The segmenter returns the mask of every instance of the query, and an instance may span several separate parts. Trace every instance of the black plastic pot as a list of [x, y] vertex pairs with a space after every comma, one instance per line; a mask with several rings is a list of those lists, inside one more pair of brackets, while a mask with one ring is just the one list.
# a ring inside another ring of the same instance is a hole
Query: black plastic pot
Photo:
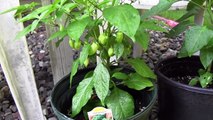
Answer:
[[[83, 78], [85, 74], [89, 71], [93, 70], [92, 68], [90, 69], [85, 69], [78, 71], [78, 72], [74, 78], [73, 81], [72, 85], [72, 89], [69, 89], [69, 75], [65, 77], [57, 83], [53, 89], [51, 96], [51, 103], [53, 110], [55, 114], [58, 118], [60, 120], [74, 120], [72, 119], [79, 120], [84, 120], [83, 116], [81, 115], [77, 116], [77, 118], [69, 118], [67, 114], [69, 112], [66, 112], [70, 109], [72, 98], [76, 91], [76, 88], [78, 84]], [[157, 95], [157, 88], [155, 84], [155, 88], [154, 90], [150, 92], [146, 91], [141, 91], [129, 90], [128, 92], [133, 95], [134, 99], [136, 100], [135, 102], [136, 106], [135, 104], [136, 107], [139, 101], [140, 102], [146, 107], [144, 111], [138, 112], [133, 116], [128, 119], [131, 120], [148, 120], [149, 116], [154, 105], [156, 101]]]
[[159, 104], [159, 114], [160, 120], [213, 120], [213, 89], [201, 89], [203, 88], [189, 86], [185, 84], [180, 83], [169, 78], [171, 78], [189, 76], [196, 76], [198, 75], [197, 71], [201, 68], [202, 68], [199, 57], [198, 57], [192, 56], [194, 57], [186, 58], [182, 58], [180, 59], [176, 58], [172, 58], [164, 60], [158, 63], [156, 67], [155, 71], [158, 77], [158, 87], [159, 89], [158, 94], [159, 100], [158, 98]]

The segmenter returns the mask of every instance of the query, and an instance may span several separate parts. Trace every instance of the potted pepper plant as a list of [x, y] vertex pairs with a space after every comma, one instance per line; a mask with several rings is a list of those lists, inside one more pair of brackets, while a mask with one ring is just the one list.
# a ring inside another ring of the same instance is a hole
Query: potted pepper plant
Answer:
[[[170, 58], [159, 62], [155, 69], [156, 73], [158, 77], [159, 93], [159, 107], [160, 111], [159, 113], [160, 119], [165, 120], [212, 120], [213, 116], [212, 114], [213, 108], [213, 73], [212, 69], [213, 55], [213, 31], [212, 27], [213, 23], [213, 14], [212, 10], [213, 0], [190, 0], [187, 7], [187, 12], [177, 21], [181, 22], [168, 33], [169, 36], [174, 36], [184, 31], [185, 31], [185, 39], [181, 50], [176, 58]], [[189, 18], [203, 11], [204, 11], [204, 21], [210, 21], [205, 23], [202, 25], [197, 25], [189, 22]], [[200, 50], [200, 56], [194, 56], [193, 55]]]
[[[114, 119], [119, 120], [129, 119], [140, 120], [147, 120], [154, 104], [156, 100], [156, 87], [153, 81], [157, 77], [146, 64], [143, 59], [135, 58], [131, 58], [130, 55], [132, 52], [132, 46], [136, 41], [145, 50], [147, 49], [149, 40], [149, 34], [147, 30], [151, 29], [165, 31], [165, 30], [158, 26], [154, 19], [148, 19], [148, 17], [164, 10], [164, 7], [155, 7], [141, 16], [138, 11], [130, 4], [126, 4], [117, 0], [105, 0], [101, 1], [95, 0], [55, 0], [53, 3], [46, 6], [38, 7], [36, 3], [27, 4], [8, 10], [2, 13], [16, 10], [15, 17], [19, 19], [20, 22], [32, 21], [32, 24], [27, 27], [17, 35], [17, 39], [33, 30], [37, 27], [42, 24], [50, 25], [58, 28], [58, 31], [51, 35], [48, 41], [58, 38], [57, 44], [58, 46], [65, 37], [69, 37], [69, 45], [75, 50], [79, 50], [80, 54], [78, 58], [73, 62], [71, 74], [65, 77], [59, 82], [55, 86], [52, 92], [51, 99], [51, 103], [56, 116], [61, 120], [78, 119], [88, 119], [87, 112], [91, 111], [94, 107], [100, 107], [95, 110], [103, 107], [111, 109]], [[162, 6], [167, 6], [172, 3], [162, 1], [158, 4]], [[26, 12], [30, 13], [21, 18], [19, 17]], [[100, 115], [93, 118], [101, 118], [104, 116]], [[92, 62], [96, 64], [92, 66], [88, 64]], [[97, 56], [100, 61], [96, 62]], [[114, 56], [114, 60], [110, 59]]]

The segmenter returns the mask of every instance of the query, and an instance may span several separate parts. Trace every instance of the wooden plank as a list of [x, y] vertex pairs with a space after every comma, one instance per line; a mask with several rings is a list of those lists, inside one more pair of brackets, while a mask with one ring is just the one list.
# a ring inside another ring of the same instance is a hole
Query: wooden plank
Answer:
[[[22, 120], [44, 120], [44, 116], [43, 116], [39, 98], [37, 91], [36, 85], [28, 51], [26, 40], [25, 36], [19, 40], [15, 41], [14, 39], [18, 31], [22, 30], [23, 29], [23, 25], [17, 22], [13, 17], [13, 13], [7, 13], [9, 14], [0, 15], [0, 32], [1, 30], [0, 37], [0, 62], [3, 70], [6, 77], [7, 82], [9, 86], [13, 97], [19, 111]], [[19, 1], [17, 0], [0, 0], [0, 11], [2, 11], [10, 8], [19, 5]]]
[[[72, 61], [73, 61], [73, 51], [70, 47], [68, 43], [68, 39], [66, 38], [60, 45], [58, 48], [55, 45], [57, 39], [53, 41], [48, 43], [50, 56], [51, 62], [51, 66], [53, 75], [54, 83], [56, 83], [62, 78], [66, 75], [70, 73]], [[49, 36], [54, 33], [57, 29], [52, 27], [46, 26], [46, 28], [48, 36]], [[52, 3], [53, 0], [41, 0], [42, 4], [43, 5], [47, 5], [51, 3]]]

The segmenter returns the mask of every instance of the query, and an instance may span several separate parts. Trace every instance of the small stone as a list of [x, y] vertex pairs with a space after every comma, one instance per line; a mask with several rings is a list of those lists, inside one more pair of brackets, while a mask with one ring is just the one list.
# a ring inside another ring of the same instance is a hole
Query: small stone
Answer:
[[42, 92], [40, 93], [44, 92], [45, 89], [42, 85], [39, 89], [39, 92]]
[[39, 37], [41, 39], [43, 39], [45, 37], [44, 34], [40, 34]]
[[4, 92], [4, 96], [6, 96], [6, 97], [10, 95], [10, 91], [8, 86], [3, 86], [5, 87], [1, 88], [1, 91]]
[[41, 60], [45, 57], [45, 54], [43, 53], [38, 53], [38, 59]]
[[12, 114], [12, 111], [10, 109], [6, 109], [5, 112], [4, 116], [5, 115], [6, 116]]
[[29, 56], [32, 58], [34, 58], [36, 56], [33, 54]]
[[13, 118], [15, 119], [19, 119], [20, 117], [19, 112], [14, 112], [16, 113], [12, 113]]
[[7, 114], [9, 115], [5, 116], [5, 120], [13, 120], [13, 116], [11, 114]]
[[32, 55], [34, 53], [31, 51], [29, 51], [29, 55]]
[[42, 111], [45, 116], [49, 115], [48, 114], [48, 110], [47, 109], [43, 109]]
[[11, 103], [7, 100], [6, 100], [1, 103], [5, 104], [7, 104]]
[[39, 67], [44, 67], [44, 62], [42, 61], [39, 62]]
[[2, 106], [2, 110], [5, 111], [7, 108], [8, 110], [9, 104], [3, 104]]
[[50, 117], [52, 118], [48, 118], [48, 120], [57, 120], [57, 118], [55, 117]]
[[17, 112], [17, 107], [13, 105], [11, 105], [10, 108], [11, 109], [13, 113]]
[[44, 50], [40, 50], [40, 53], [45, 53], [45, 51]]

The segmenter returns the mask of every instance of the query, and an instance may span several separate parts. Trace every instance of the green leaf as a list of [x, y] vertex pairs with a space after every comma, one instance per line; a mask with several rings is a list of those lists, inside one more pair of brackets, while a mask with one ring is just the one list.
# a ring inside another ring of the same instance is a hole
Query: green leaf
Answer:
[[169, 9], [173, 3], [177, 2], [177, 0], [159, 0], [159, 3], [155, 6], [151, 8], [151, 9], [146, 12], [141, 16], [142, 20], [146, 19], [147, 18], [160, 13]]
[[62, 31], [58, 31], [54, 33], [48, 38], [48, 42], [51, 41], [56, 38], [61, 39], [66, 36], [67, 32], [64, 30]]
[[117, 5], [119, 6], [114, 6], [104, 9], [103, 14], [103, 15], [106, 19], [107, 20], [113, 25], [119, 28], [117, 29], [122, 32], [132, 39], [134, 42], [134, 37], [139, 26], [140, 22], [140, 17], [139, 13], [135, 8], [130, 5]]
[[137, 73], [143, 77], [152, 78], [152, 79], [156, 79], [156, 76], [153, 72], [147, 65], [144, 61], [144, 60], [136, 58], [137, 59], [130, 59], [127, 61], [128, 63], [129, 64], [134, 68]]
[[0, 12], [0, 15], [3, 14], [16, 10], [17, 10], [16, 13], [17, 14], [22, 13], [28, 10], [30, 10], [36, 6], [38, 5], [38, 3], [32, 2], [32, 3], [18, 6], [12, 8], [2, 12]]
[[123, 55], [124, 49], [124, 45], [121, 43], [118, 43], [114, 44], [114, 52], [116, 56], [117, 60], [118, 59]]
[[189, 22], [191, 21], [182, 21], [184, 22], [180, 22], [178, 25], [171, 29], [167, 35], [169, 37], [174, 37], [180, 34], [185, 31], [185, 30], [189, 28], [189, 26], [193, 26], [196, 24]]
[[72, 117], [76, 116], [81, 110], [84, 105], [88, 102], [91, 97], [91, 96], [93, 93], [93, 82], [92, 78], [88, 78], [83, 80], [79, 83], [79, 84], [77, 88], [76, 94], [73, 96], [72, 103]]
[[150, 37], [149, 33], [142, 29], [139, 29], [136, 34], [135, 37], [137, 43], [139, 43], [139, 44], [143, 49], [145, 52], [148, 48], [148, 46]]
[[190, 0], [187, 6], [187, 11], [189, 11], [196, 8], [201, 8], [206, 0]]
[[34, 20], [31, 27], [31, 31], [34, 31], [37, 26], [38, 26], [39, 22], [39, 20]]
[[130, 75], [130, 79], [125, 81], [124, 80], [124, 84], [130, 88], [137, 90], [141, 90], [147, 88], [148, 87], [152, 87], [153, 85], [153, 83], [147, 78], [143, 77], [136, 73]]
[[76, 3], [68, 3], [64, 5], [62, 9], [64, 9], [64, 11], [68, 13], [78, 6]]
[[194, 86], [199, 82], [199, 78], [198, 77], [194, 77], [196, 78], [191, 79], [189, 83], [190, 86]]
[[213, 74], [209, 72], [206, 72], [206, 73], [200, 76], [199, 79], [200, 83], [202, 87], [202, 88], [206, 88], [210, 83], [212, 83], [213, 78]]
[[29, 25], [17, 34], [15, 39], [19, 39], [24, 36], [28, 34], [30, 31], [31, 33], [31, 29], [32, 25]]
[[94, 86], [97, 96], [98, 96], [102, 103], [104, 103], [104, 101], [108, 93], [109, 89], [110, 75], [106, 67], [101, 63], [99, 63], [96, 67], [94, 71], [93, 77], [92, 78], [94, 82]]
[[201, 49], [200, 54], [200, 59], [202, 63], [202, 66], [203, 64], [204, 68], [207, 68], [213, 61], [213, 47], [209, 48], [205, 48]]
[[79, 60], [80, 58], [80, 65], [83, 65], [85, 61], [88, 57], [90, 48], [91, 48], [90, 44], [88, 44], [83, 47], [81, 52], [80, 55]]
[[186, 46], [182, 46], [182, 47], [178, 55], [178, 58], [181, 58], [189, 56], [187, 50], [186, 51]]
[[184, 46], [189, 56], [193, 55], [194, 53], [198, 51], [203, 47], [208, 44], [208, 43], [210, 39], [213, 35], [213, 31], [211, 30], [210, 30], [204, 26], [193, 26], [186, 32], [185, 36], [185, 40], [184, 41], [183, 48]]
[[111, 92], [110, 96], [108, 96], [106, 100], [106, 104], [108, 108], [112, 109], [112, 111], [114, 119], [119, 120], [124, 120], [133, 115], [134, 113], [134, 102], [133, 98], [129, 93], [118, 88], [114, 88]]
[[143, 21], [140, 25], [139, 29], [147, 30], [151, 30], [163, 32], [167, 32], [167, 30], [158, 24], [156, 24], [160, 22], [156, 20], [149, 20], [147, 21]]
[[46, 5], [48, 6], [44, 6], [39, 8], [34, 11], [31, 12], [31, 13], [24, 17], [19, 20], [19, 22], [22, 22], [37, 18], [39, 19], [39, 14], [43, 13], [43, 12], [51, 9], [52, 5]]
[[86, 27], [89, 23], [91, 20], [91, 18], [87, 17], [88, 18], [84, 18], [80, 20], [77, 20], [73, 22], [71, 22], [68, 26], [67, 30], [69, 37], [75, 40], [78, 40], [80, 38], [84, 31]]
[[199, 10], [199, 9], [196, 8], [196, 9], [189, 10], [189, 11], [185, 13], [182, 17], [177, 20], [177, 22], [181, 22], [186, 20], [191, 17], [197, 14], [198, 14]]
[[75, 60], [72, 64], [71, 72], [70, 79], [70, 88], [72, 85], [72, 80], [74, 76], [77, 72], [79, 64], [79, 59]]
[[124, 74], [126, 73], [119, 72], [117, 72], [113, 74], [112, 77], [113, 77], [120, 80], [124, 80], [128, 79], [128, 75]]

